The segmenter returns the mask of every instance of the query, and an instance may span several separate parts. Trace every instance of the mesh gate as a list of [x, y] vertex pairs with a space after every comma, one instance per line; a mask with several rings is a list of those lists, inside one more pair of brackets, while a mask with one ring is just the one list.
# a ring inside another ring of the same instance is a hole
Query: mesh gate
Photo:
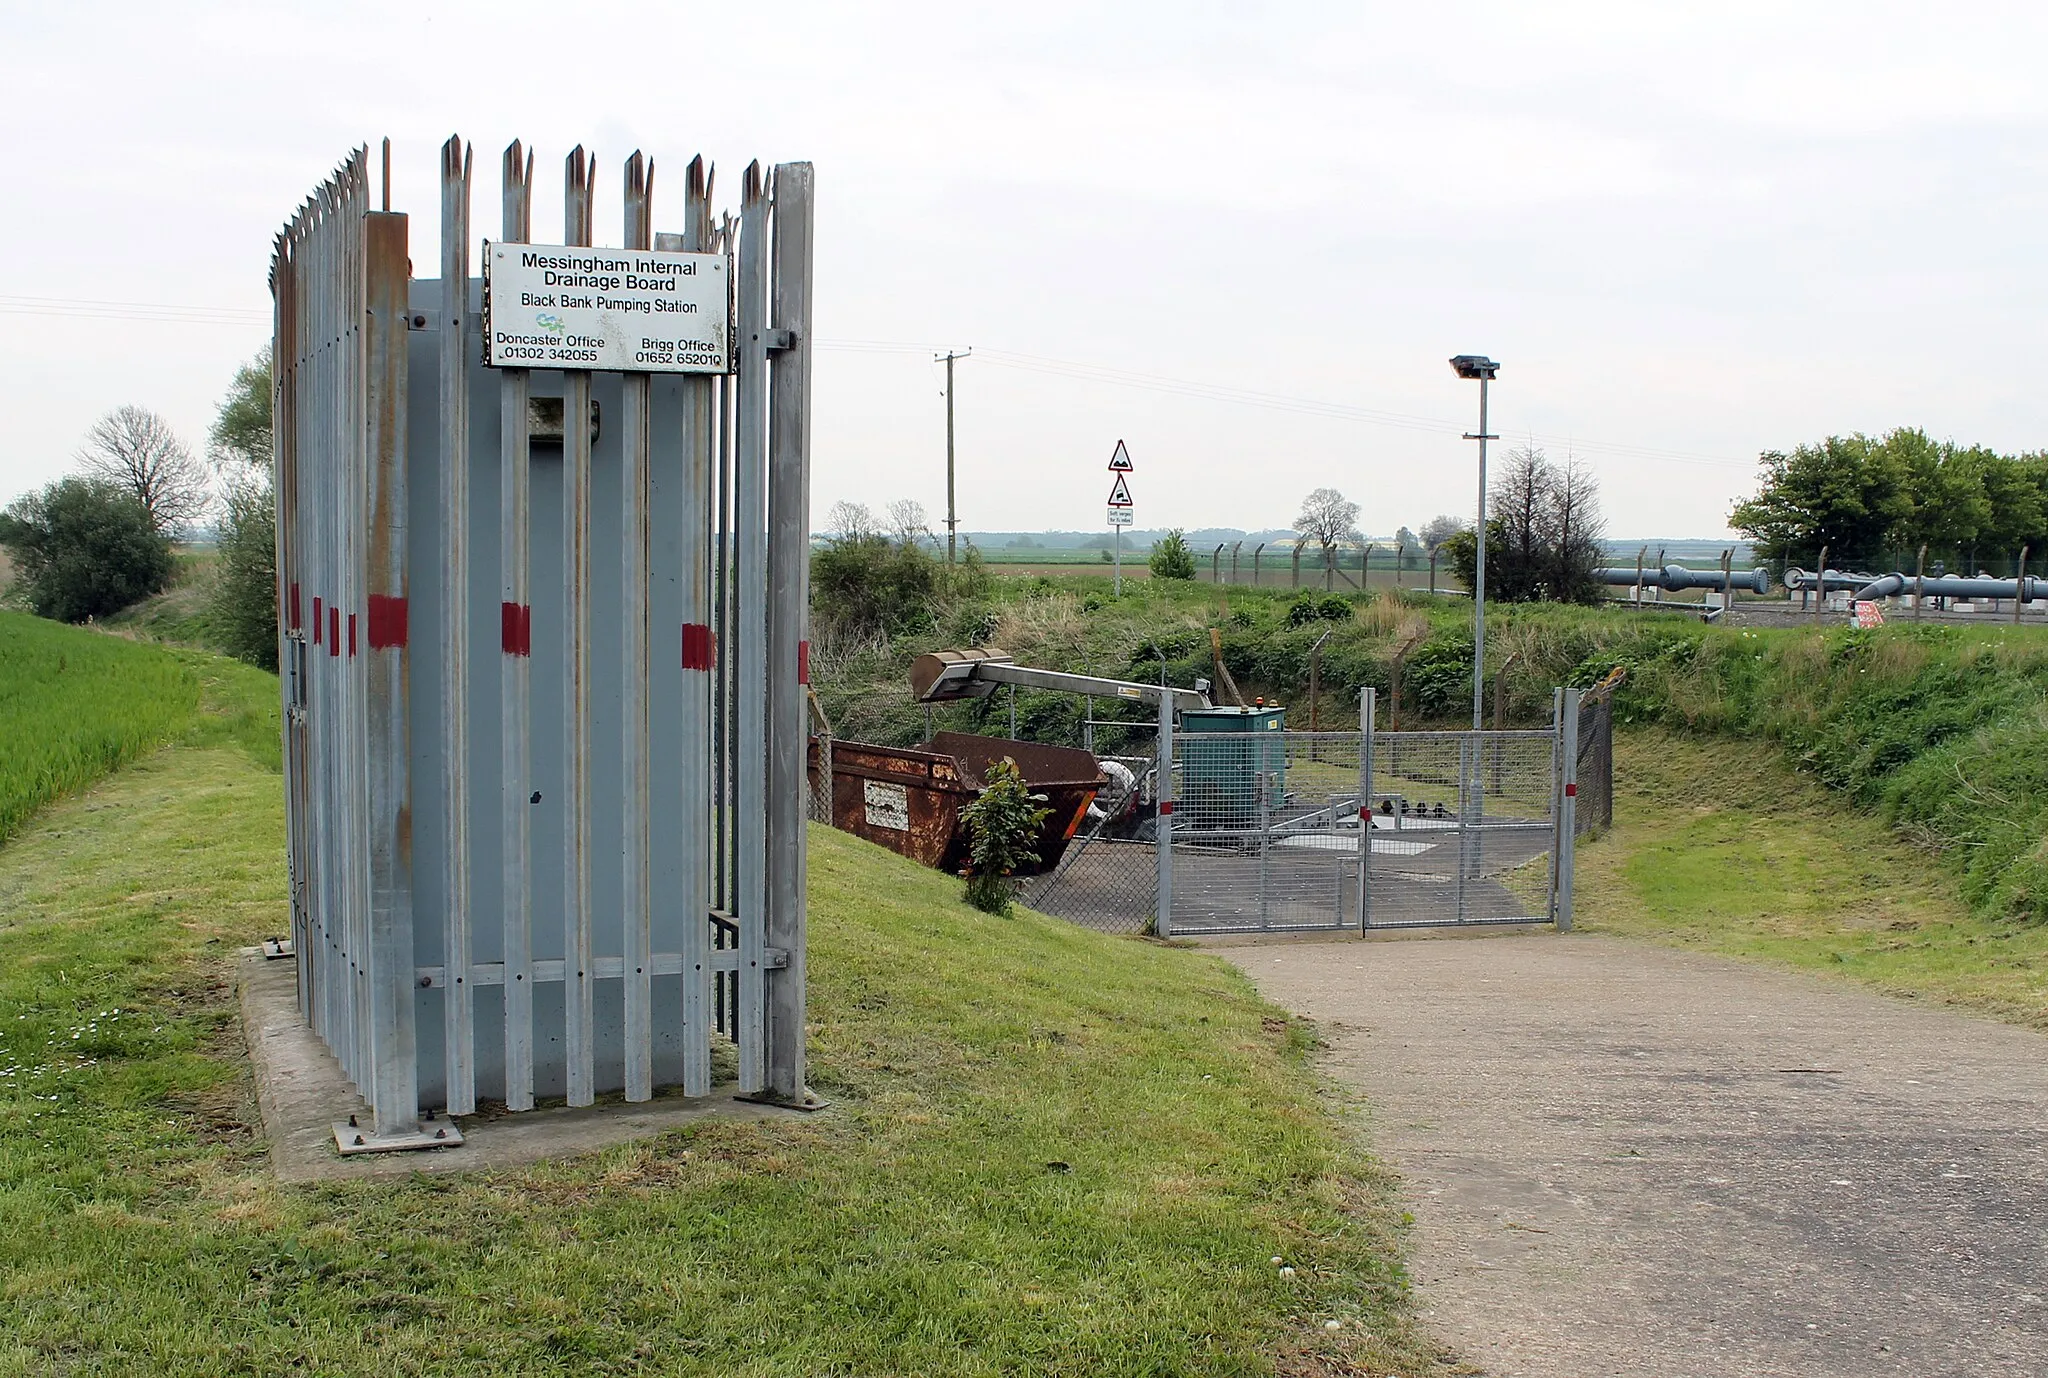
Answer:
[[1178, 933], [1308, 930], [1353, 927], [1358, 923], [1358, 801], [1362, 784], [1361, 734], [1254, 731], [1177, 735], [1174, 743], [1176, 802], [1172, 818], [1172, 931]]
[[1371, 845], [1362, 858], [1365, 928], [1384, 928], [1551, 922], [1554, 916], [1560, 733], [1552, 731], [1375, 733], [1367, 772]]
[[[1555, 723], [1547, 730], [1305, 733], [1274, 730], [1176, 734], [1173, 749], [1170, 934], [1382, 929], [1569, 922], [1571, 849], [1565, 817], [1575, 810], [1580, 711], [1579, 693], [1560, 690]], [[1373, 696], [1367, 691], [1361, 722], [1372, 722]]]

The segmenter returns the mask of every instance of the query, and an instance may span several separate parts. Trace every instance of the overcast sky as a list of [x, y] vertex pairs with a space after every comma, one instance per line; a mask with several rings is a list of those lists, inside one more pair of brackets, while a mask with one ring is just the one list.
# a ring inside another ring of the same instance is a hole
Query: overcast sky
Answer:
[[598, 243], [619, 243], [619, 162], [637, 147], [657, 159], [656, 225], [674, 223], [683, 165], [697, 151], [717, 162], [723, 200], [748, 160], [813, 159], [819, 177], [815, 500], [915, 498], [944, 514], [944, 404], [934, 350], [974, 347], [958, 376], [962, 527], [1102, 529], [1106, 461], [1119, 436], [1129, 442], [1140, 525], [1286, 525], [1309, 488], [1332, 485], [1363, 503], [1372, 534], [1472, 506], [1476, 394], [1444, 361], [1471, 350], [1500, 359], [1494, 429], [1594, 465], [1616, 536], [1718, 536], [1762, 449], [1904, 424], [2009, 450], [2048, 446], [2039, 354], [2048, 150], [2048, 10], [2015, 4], [1363, 4], [534, 6], [8, 4], [0, 8], [0, 103], [7, 210], [0, 223], [0, 501], [61, 474], [93, 417], [126, 401], [160, 410], [198, 445], [232, 370], [268, 336], [267, 258], [275, 229], [353, 144], [393, 137], [396, 209], [412, 211], [415, 261], [431, 263], [438, 213], [436, 145], [454, 131], [476, 141], [478, 223], [495, 218], [499, 150], [516, 135], [539, 147], [537, 238], [560, 237], [560, 158], [579, 140], [600, 155]]

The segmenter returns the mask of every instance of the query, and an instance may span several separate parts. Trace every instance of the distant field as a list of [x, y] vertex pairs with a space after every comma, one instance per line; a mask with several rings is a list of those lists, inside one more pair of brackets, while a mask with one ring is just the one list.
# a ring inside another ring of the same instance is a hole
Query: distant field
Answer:
[[170, 739], [190, 721], [198, 704], [200, 677], [174, 655], [92, 631], [57, 624], [22, 613], [0, 612], [0, 842], [13, 834], [34, 810]]

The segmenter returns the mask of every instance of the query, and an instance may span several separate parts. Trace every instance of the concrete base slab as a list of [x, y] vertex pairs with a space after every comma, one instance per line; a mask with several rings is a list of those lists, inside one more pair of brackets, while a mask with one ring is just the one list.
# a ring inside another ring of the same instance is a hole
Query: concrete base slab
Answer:
[[[697, 1099], [669, 1093], [641, 1103], [611, 1102], [583, 1108], [554, 1107], [516, 1113], [497, 1112], [436, 1121], [423, 1127], [436, 1152], [338, 1152], [337, 1133], [351, 1115], [370, 1124], [370, 1111], [328, 1049], [297, 1013], [295, 964], [266, 960], [258, 947], [243, 951], [236, 974], [243, 1024], [251, 1056], [262, 1123], [276, 1177], [287, 1182], [340, 1180], [511, 1167], [650, 1137], [708, 1119], [778, 1120], [807, 1118], [806, 1111], [741, 1100], [731, 1089]], [[437, 1127], [461, 1134], [461, 1144], [448, 1148], [430, 1138]]]

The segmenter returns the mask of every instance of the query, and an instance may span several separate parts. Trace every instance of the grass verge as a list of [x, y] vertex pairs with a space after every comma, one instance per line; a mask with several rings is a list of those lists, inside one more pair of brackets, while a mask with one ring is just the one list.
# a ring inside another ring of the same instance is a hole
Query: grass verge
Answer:
[[954, 882], [836, 833], [813, 833], [813, 1080], [837, 1108], [803, 1124], [712, 1124], [534, 1169], [311, 1187], [281, 1187], [266, 1174], [228, 981], [232, 949], [275, 929], [284, 910], [279, 775], [258, 757], [267, 677], [221, 661], [185, 740], [39, 816], [0, 852], [0, 1373], [249, 1373], [1119, 1374], [1441, 1372], [1409, 1317], [1387, 1186], [1317, 1105], [1305, 1028], [1259, 1000], [1239, 974], [1204, 954], [1106, 937], [1026, 914], [998, 921], [962, 906]]
[[1956, 894], [1953, 874], [1879, 818], [1852, 808], [1809, 776], [1792, 771], [1777, 743], [1691, 736], [1654, 727], [1616, 732], [1616, 828], [1580, 849], [1575, 911], [1586, 930], [1648, 937], [1697, 949], [1844, 975], [1895, 994], [1968, 1006], [2035, 1027], [2048, 1028], [2048, 927], [1971, 912]]
[[191, 721], [199, 699], [199, 678], [181, 658], [104, 635], [15, 612], [0, 612], [0, 841], [7, 839], [36, 809], [170, 739]]

